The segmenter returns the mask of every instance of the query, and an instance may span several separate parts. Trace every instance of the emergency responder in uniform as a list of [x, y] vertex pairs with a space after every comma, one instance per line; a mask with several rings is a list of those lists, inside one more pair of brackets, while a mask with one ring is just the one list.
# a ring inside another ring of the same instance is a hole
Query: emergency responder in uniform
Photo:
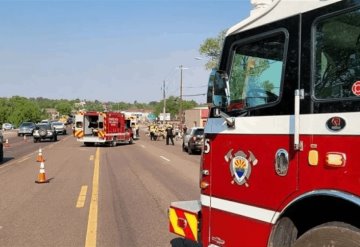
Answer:
[[172, 125], [168, 125], [166, 129], [166, 145], [169, 145], [169, 140], [171, 141], [172, 145], [174, 145], [173, 136], [173, 129]]
[[156, 140], [155, 135], [155, 126], [154, 125], [150, 125], [149, 129], [150, 133], [150, 140], [153, 141], [154, 140], [155, 141]]

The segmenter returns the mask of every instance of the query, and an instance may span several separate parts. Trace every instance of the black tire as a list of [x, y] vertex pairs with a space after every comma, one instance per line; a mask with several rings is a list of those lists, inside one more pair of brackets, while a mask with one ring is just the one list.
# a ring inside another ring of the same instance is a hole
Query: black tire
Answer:
[[306, 232], [295, 241], [293, 247], [312, 247], [325, 246], [348, 247], [356, 247], [360, 246], [360, 229], [344, 223], [340, 222], [330, 222], [325, 224], [317, 226], [311, 229]]
[[193, 150], [191, 148], [189, 142], [188, 144], [187, 151], [189, 155], [193, 154]]
[[1, 143], [0, 148], [0, 162], [3, 162], [4, 158], [4, 155], [3, 146]]
[[133, 144], [133, 137], [130, 137], [129, 144]]
[[201, 247], [202, 245], [193, 241], [187, 239], [181, 238], [176, 238], [170, 241], [171, 247]]
[[34, 138], [33, 141], [35, 143], [37, 143], [39, 140], [40, 139]]
[[277, 246], [286, 247], [291, 247], [297, 238], [298, 230], [295, 225], [291, 219], [287, 217], [282, 217], [284, 218], [279, 219], [277, 223], [275, 225], [271, 233], [270, 240], [268, 246], [269, 247], [279, 247]]

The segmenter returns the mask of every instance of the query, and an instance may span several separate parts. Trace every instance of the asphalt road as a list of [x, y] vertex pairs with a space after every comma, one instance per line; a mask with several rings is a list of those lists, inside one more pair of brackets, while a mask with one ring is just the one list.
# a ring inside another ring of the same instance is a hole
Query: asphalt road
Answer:
[[[130, 145], [119, 145], [115, 147], [85, 147], [70, 135], [60, 137], [58, 142], [33, 143], [31, 138], [25, 139], [15, 136], [9, 138], [10, 147], [5, 148], [5, 160], [0, 166], [0, 187], [2, 192], [0, 199], [0, 246], [160, 246], [170, 246], [170, 241], [177, 237], [168, 231], [167, 209], [172, 201], [199, 199], [198, 181], [200, 155], [189, 155], [181, 151], [181, 141], [175, 142], [175, 146], [165, 145], [165, 141], [151, 141], [142, 132], [141, 139]], [[36, 161], [39, 148], [42, 148], [47, 183], [39, 184], [35, 183], [40, 170], [40, 163]]]

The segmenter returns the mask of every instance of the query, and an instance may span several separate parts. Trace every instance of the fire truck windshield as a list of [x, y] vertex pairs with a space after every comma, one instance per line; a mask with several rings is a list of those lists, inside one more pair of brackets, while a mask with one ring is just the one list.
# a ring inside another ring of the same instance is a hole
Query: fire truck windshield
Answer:
[[229, 102], [225, 111], [232, 115], [246, 111], [248, 109], [259, 107], [265, 107], [278, 101], [281, 89], [281, 82], [284, 64], [285, 34], [281, 31], [266, 36], [233, 45], [233, 52], [229, 80]]
[[315, 73], [314, 84], [314, 97], [321, 100], [358, 99], [360, 92], [360, 15], [360, 10], [346, 12], [339, 15], [324, 18], [316, 23], [314, 46], [315, 60], [314, 69]]

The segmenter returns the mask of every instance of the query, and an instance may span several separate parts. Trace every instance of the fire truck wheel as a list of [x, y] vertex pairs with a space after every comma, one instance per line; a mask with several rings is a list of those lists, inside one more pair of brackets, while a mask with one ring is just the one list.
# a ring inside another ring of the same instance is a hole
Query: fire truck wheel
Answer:
[[297, 237], [298, 231], [296, 227], [291, 219], [287, 217], [282, 217], [282, 218], [278, 220], [271, 233], [270, 239], [268, 247], [275, 247], [279, 246], [286, 247], [291, 247], [292, 245], [295, 241]]
[[180, 238], [176, 238], [170, 241], [171, 245], [171, 247], [201, 247], [201, 245], [193, 241], [186, 239]]
[[315, 227], [304, 233], [295, 243], [292, 247], [310, 247], [325, 246], [348, 247], [355, 247], [360, 246], [360, 229], [344, 223], [340, 222], [328, 222], [330, 223], [323, 224]]

